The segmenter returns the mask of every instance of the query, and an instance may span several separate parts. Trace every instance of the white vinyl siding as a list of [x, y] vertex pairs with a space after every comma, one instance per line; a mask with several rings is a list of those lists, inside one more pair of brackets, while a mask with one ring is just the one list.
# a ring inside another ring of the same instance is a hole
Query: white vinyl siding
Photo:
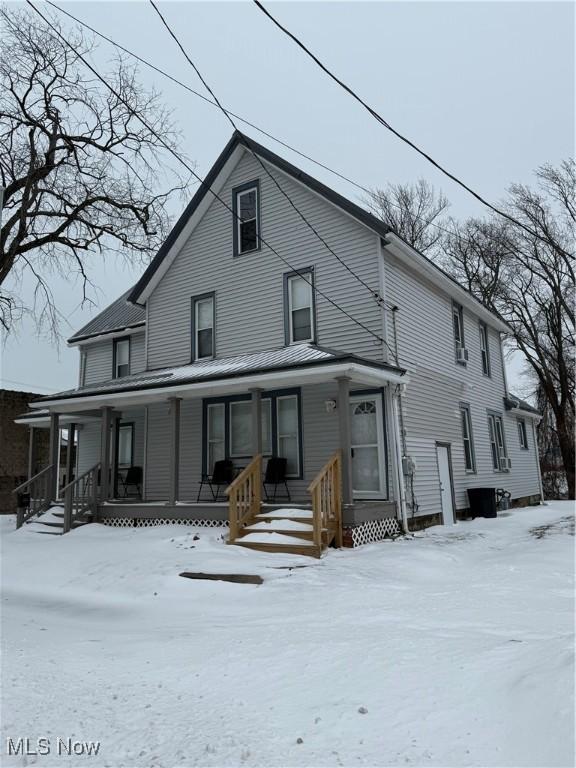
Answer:
[[[82, 345], [80, 353], [84, 356], [83, 371], [83, 385], [89, 385], [114, 378], [113, 363], [113, 351], [114, 339], [111, 338], [107, 340]], [[132, 374], [141, 372], [145, 370], [145, 332], [130, 335], [130, 354], [129, 369]]]

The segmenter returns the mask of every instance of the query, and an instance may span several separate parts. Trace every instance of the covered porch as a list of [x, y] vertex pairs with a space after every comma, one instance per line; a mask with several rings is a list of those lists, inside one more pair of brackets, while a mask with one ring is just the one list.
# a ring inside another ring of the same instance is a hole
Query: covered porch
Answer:
[[[286, 507], [305, 510], [340, 508], [339, 529], [401, 514], [403, 498], [399, 432], [395, 391], [405, 381], [402, 369], [307, 345], [226, 360], [202, 362], [166, 371], [149, 372], [64, 393], [33, 404], [45, 411], [42, 417], [54, 436], [64, 422], [79, 437], [74, 480], [60, 491], [71, 518], [89, 511], [93, 519], [115, 525], [146, 525], [158, 521], [201, 521], [206, 525], [229, 524], [231, 542], [241, 538], [243, 529], [258, 516]], [[268, 463], [276, 457], [286, 460], [285, 482], [275, 488], [265, 483]], [[215, 465], [225, 460], [234, 467], [228, 482], [211, 486], [202, 479], [213, 478]], [[134, 486], [124, 484], [130, 470], [141, 481]]]

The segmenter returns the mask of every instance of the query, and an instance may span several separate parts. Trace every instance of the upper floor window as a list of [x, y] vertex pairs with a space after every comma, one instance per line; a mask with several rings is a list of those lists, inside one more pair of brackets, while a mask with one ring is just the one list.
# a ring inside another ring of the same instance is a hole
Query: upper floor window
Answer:
[[468, 404], [460, 404], [462, 436], [464, 445], [465, 463], [465, 469], [469, 472], [475, 472], [476, 470], [474, 448], [473, 444], [470, 408]]
[[192, 298], [192, 360], [198, 360], [212, 358], [215, 356], [215, 341], [214, 337], [215, 315], [215, 306], [214, 293]]
[[504, 471], [510, 469], [510, 464], [507, 455], [504, 437], [504, 430], [502, 416], [495, 414], [488, 414], [489, 433], [492, 459], [493, 469], [497, 471]]
[[259, 181], [257, 180], [235, 188], [233, 192], [234, 245], [234, 252], [235, 256], [258, 250], [260, 246], [260, 218]]
[[484, 375], [490, 376], [490, 365], [489, 342], [488, 329], [485, 323], [480, 322], [479, 328], [482, 369]]
[[465, 348], [464, 337], [464, 325], [463, 310], [462, 306], [456, 303], [453, 303], [452, 307], [454, 340], [455, 344], [456, 361], [461, 364], [465, 365], [468, 358], [468, 353]]
[[528, 440], [525, 419], [518, 419], [517, 423], [519, 438], [520, 448], [524, 450], [528, 450]]
[[130, 375], [130, 337], [125, 338], [119, 338], [114, 340], [113, 355], [113, 377], [118, 378]]
[[284, 297], [285, 309], [285, 328], [286, 344], [314, 341], [315, 331], [313, 286], [314, 275], [312, 269], [300, 270], [297, 274], [291, 273], [285, 275]]

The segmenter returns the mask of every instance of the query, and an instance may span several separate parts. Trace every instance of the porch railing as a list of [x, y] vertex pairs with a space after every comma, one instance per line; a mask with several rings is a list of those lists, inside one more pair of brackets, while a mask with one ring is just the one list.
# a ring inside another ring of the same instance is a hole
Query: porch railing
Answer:
[[63, 533], [68, 533], [71, 529], [74, 521], [88, 515], [95, 515], [97, 510], [98, 498], [98, 477], [100, 469], [100, 463], [98, 463], [62, 488], [61, 494], [64, 499], [64, 516]]
[[[338, 547], [342, 547], [342, 479], [341, 452], [337, 451], [323, 467], [309, 486], [308, 490], [312, 497], [313, 519], [313, 532], [314, 544], [322, 550], [323, 544], [329, 545], [333, 539]], [[323, 542], [324, 531], [326, 536]]]
[[49, 465], [37, 474], [14, 489], [13, 493], [18, 494], [17, 509], [17, 528], [20, 528], [30, 518], [48, 509], [52, 500], [51, 485], [53, 477], [53, 465]]
[[262, 496], [262, 456], [258, 455], [252, 461], [233, 481], [226, 489], [226, 494], [229, 499], [229, 538], [228, 543], [234, 543], [241, 529], [248, 524], [253, 521], [255, 515], [260, 512]]

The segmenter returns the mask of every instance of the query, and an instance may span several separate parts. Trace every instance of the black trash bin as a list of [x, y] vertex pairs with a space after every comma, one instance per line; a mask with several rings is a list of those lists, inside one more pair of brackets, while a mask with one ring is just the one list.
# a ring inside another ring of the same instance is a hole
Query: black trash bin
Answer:
[[497, 517], [496, 496], [496, 492], [495, 488], [469, 488], [467, 491], [469, 499], [470, 509], [473, 517], [480, 517], [493, 518]]

